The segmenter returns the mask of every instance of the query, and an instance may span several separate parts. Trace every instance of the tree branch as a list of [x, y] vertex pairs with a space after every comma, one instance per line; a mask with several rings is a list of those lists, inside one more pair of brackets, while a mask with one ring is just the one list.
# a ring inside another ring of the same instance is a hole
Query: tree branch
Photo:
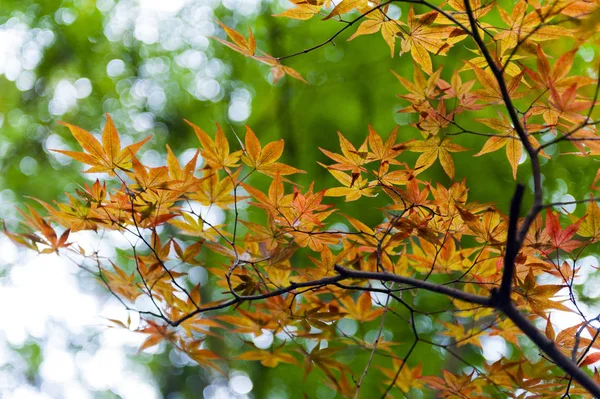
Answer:
[[504, 259], [504, 265], [501, 285], [497, 295], [493, 299], [502, 302], [509, 303], [512, 283], [515, 269], [515, 260], [518, 253], [517, 230], [517, 224], [524, 191], [524, 187], [522, 184], [518, 184], [512, 199], [509, 216], [509, 222], [506, 247]]

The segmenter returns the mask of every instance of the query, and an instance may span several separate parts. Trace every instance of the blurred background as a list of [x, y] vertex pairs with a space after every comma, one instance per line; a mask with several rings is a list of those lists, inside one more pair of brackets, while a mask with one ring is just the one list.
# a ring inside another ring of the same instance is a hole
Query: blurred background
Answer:
[[[49, 202], [61, 198], [91, 178], [79, 173], [83, 167], [49, 149], [79, 150], [66, 128], [56, 123], [61, 119], [98, 134], [109, 112], [126, 144], [152, 134], [154, 138], [139, 152], [146, 165], [164, 164], [166, 143], [185, 159], [196, 150], [197, 140], [184, 117], [212, 134], [218, 121], [234, 143], [233, 131], [243, 138], [244, 124], [250, 125], [263, 143], [284, 137], [286, 144], [283, 161], [308, 172], [296, 180], [304, 186], [314, 180], [317, 190], [333, 183], [333, 178], [314, 161], [328, 162], [317, 146], [337, 151], [339, 130], [358, 146], [365, 139], [369, 123], [384, 137], [398, 124], [400, 141], [418, 137], [413, 115], [396, 113], [408, 104], [395, 96], [405, 91], [390, 70], [412, 79], [413, 64], [409, 56], [391, 58], [389, 50], [380, 35], [363, 36], [346, 43], [350, 30], [331, 45], [285, 62], [307, 78], [308, 84], [286, 77], [274, 85], [268, 67], [241, 56], [209, 37], [225, 37], [215, 19], [245, 34], [251, 25], [260, 49], [278, 57], [322, 43], [343, 26], [334, 21], [321, 21], [319, 17], [304, 22], [271, 17], [292, 5], [286, 0], [3, 0], [0, 4], [0, 213], [10, 229], [17, 226], [17, 210], [33, 196]], [[108, 296], [99, 284], [66, 259], [49, 256], [37, 257], [19, 250], [0, 235], [0, 398], [84, 398], [298, 398], [303, 388], [311, 398], [332, 399], [336, 393], [310, 377], [305, 383], [293, 368], [284, 366], [274, 370], [247, 363], [233, 364], [229, 379], [208, 373], [163, 344], [136, 355], [142, 337], [121, 329], [109, 328], [107, 318], [126, 319], [128, 313]], [[505, 211], [515, 185], [503, 151], [477, 159], [477, 168], [472, 167], [473, 156], [483, 145], [481, 138], [461, 136], [455, 141], [473, 151], [456, 154], [456, 181], [468, 176], [469, 199], [497, 202]], [[549, 198], [563, 201], [584, 196], [594, 176], [576, 156], [559, 165], [545, 164], [544, 175]], [[453, 57], [433, 59], [435, 68], [444, 64], [444, 77], [448, 79], [455, 68], [462, 68], [461, 53], [471, 44], [458, 47]], [[383, 197], [362, 202], [361, 214], [368, 223], [380, 222]], [[584, 48], [578, 56], [576, 69], [584, 70], [594, 58], [594, 49]], [[450, 183], [438, 164], [422, 175], [423, 179]], [[432, 369], [447, 361], [443, 352], [423, 349]], [[378, 326], [347, 324], [345, 333], [352, 335], [359, 327], [365, 335]], [[491, 360], [510, 350], [498, 341], [488, 355]], [[390, 16], [405, 15], [409, 8], [390, 5]], [[103, 240], [107, 252], [119, 247], [118, 238]], [[252, 337], [257, 345], [270, 345], [274, 337]], [[527, 167], [520, 167], [519, 180], [529, 183]], [[195, 268], [195, 279], [206, 279], [206, 270]], [[428, 317], [421, 318], [422, 329], [433, 328]], [[338, 201], [341, 211], [352, 212], [351, 206]], [[400, 335], [406, 326], [386, 332]], [[418, 154], [406, 154], [407, 162], [414, 161]], [[362, 390], [377, 389], [374, 381]], [[93, 242], [92, 237], [81, 235], [80, 240]], [[548, 148], [551, 155], [560, 149]]]

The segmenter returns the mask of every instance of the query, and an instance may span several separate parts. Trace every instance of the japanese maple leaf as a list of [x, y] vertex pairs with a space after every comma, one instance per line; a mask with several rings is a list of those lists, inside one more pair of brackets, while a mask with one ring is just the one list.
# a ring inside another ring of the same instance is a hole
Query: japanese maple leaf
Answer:
[[147, 334], [148, 336], [142, 344], [138, 350], [138, 353], [142, 352], [145, 349], [156, 345], [164, 340], [170, 341], [174, 341], [176, 337], [176, 331], [169, 331], [169, 325], [161, 325], [150, 320], [144, 320], [147, 326], [142, 329], [136, 330], [140, 333]]
[[550, 239], [550, 249], [543, 251], [547, 254], [559, 249], [568, 252], [570, 252], [579, 247], [583, 244], [583, 242], [571, 239], [578, 230], [582, 220], [573, 223], [564, 229], [562, 229], [559, 220], [558, 215], [550, 210], [548, 210], [546, 214], [546, 225], [545, 229]]
[[[296, 71], [290, 67], [282, 65], [277, 58], [263, 52], [262, 55], [256, 55], [256, 41], [250, 28], [248, 39], [235, 30], [226, 26], [219, 21], [217, 21], [232, 41], [231, 42], [217, 37], [212, 37], [235, 51], [253, 59], [271, 66], [271, 71], [274, 84], [283, 76], [287, 74], [297, 79], [307, 83], [305, 79]], [[309, 5], [308, 6], [295, 9], [295, 12], [289, 11], [286, 16], [301, 19], [307, 19], [314, 15], [313, 11], [317, 12], [321, 9]]]
[[276, 161], [281, 157], [284, 146], [283, 138], [275, 142], [268, 143], [263, 149], [258, 139], [252, 130], [246, 125], [246, 130], [244, 154], [241, 158], [244, 163], [259, 172], [269, 176], [282, 175], [288, 175], [296, 173], [305, 173], [300, 170]]
[[99, 173], [106, 172], [113, 177], [115, 169], [127, 171], [131, 166], [131, 158], [151, 137], [150, 135], [143, 140], [121, 149], [120, 138], [112, 120], [108, 114], [106, 114], [107, 121], [103, 130], [101, 143], [90, 133], [76, 126], [63, 122], [59, 122], [68, 127], [74, 137], [86, 152], [79, 152], [64, 150], [52, 150], [66, 155], [78, 161], [93, 166], [83, 172], [88, 173]]
[[506, 219], [501, 216], [498, 212], [485, 212], [481, 218], [477, 217], [474, 219], [467, 219], [465, 222], [469, 229], [479, 242], [484, 242], [489, 244], [492, 246], [498, 246], [506, 243], [507, 226]]
[[581, 100], [577, 98], [577, 92], [578, 84], [574, 83], [561, 94], [557, 90], [551, 82], [550, 85], [550, 95], [549, 103], [554, 111], [555, 109], [558, 118], [561, 118], [573, 123], [579, 123], [585, 120], [585, 116], [581, 115], [581, 112], [587, 110], [592, 106], [593, 102], [588, 100]]
[[447, 238], [441, 247], [439, 245], [435, 245], [419, 236], [419, 241], [420, 245], [413, 244], [413, 254], [407, 255], [416, 270], [426, 273], [433, 269], [444, 272], [453, 271], [463, 271], [471, 263], [467, 257], [468, 253], [457, 248], [454, 238]]
[[[451, 13], [453, 20], [447, 18], [441, 14], [437, 18], [436, 22], [440, 24], [449, 25], [456, 25], [454, 21], [458, 21], [464, 26], [471, 26], [465, 5], [464, 0], [448, 0], [447, 4], [456, 11]], [[470, 0], [471, 7], [474, 18], [479, 21], [491, 10], [494, 8], [495, 4], [482, 4], [480, 0]], [[484, 23], [482, 26], [486, 26]]]
[[344, 14], [351, 11], [355, 9], [364, 8], [368, 5], [368, 0], [341, 0], [333, 9], [324, 19], [325, 20], [329, 19], [336, 16]]
[[[498, 69], [503, 70], [509, 76], [514, 77], [518, 75], [522, 72], [520, 67], [514, 62], [526, 57], [524, 55], [512, 54], [509, 50], [502, 53], [502, 49], [489, 49], [488, 52]], [[470, 50], [478, 56], [472, 58], [465, 64], [461, 70], [462, 71], [471, 69], [473, 65], [485, 70], [490, 68], [490, 65], [485, 57], [480, 53], [482, 52], [478, 49]]]
[[328, 157], [337, 162], [333, 165], [325, 166], [329, 169], [341, 170], [345, 171], [347, 170], [352, 171], [353, 177], [358, 177], [361, 171], [367, 170], [362, 166], [369, 162], [367, 144], [368, 139], [365, 140], [358, 149], [338, 131], [339, 142], [342, 154], [337, 154], [319, 147], [320, 150]]
[[273, 78], [273, 82], [274, 84], [285, 75], [288, 75], [292, 77], [305, 83], [308, 83], [297, 71], [292, 68], [288, 66], [283, 65], [276, 59], [270, 56], [266, 55], [263, 57], [255, 57], [253, 58], [261, 60], [266, 59], [264, 62], [272, 66], [271, 70], [271, 74]]
[[439, 397], [448, 398], [472, 398], [479, 394], [485, 384], [482, 380], [473, 379], [473, 371], [469, 374], [454, 374], [446, 370], [442, 370], [443, 378], [435, 376], [425, 376], [421, 379], [426, 383], [428, 387], [434, 389]]
[[400, 82], [404, 88], [408, 90], [409, 94], [400, 95], [399, 93], [398, 97], [408, 100], [412, 104], [398, 112], [414, 112], [421, 109], [421, 104], [427, 103], [431, 99], [437, 98], [441, 93], [437, 86], [442, 71], [442, 67], [433, 73], [426, 79], [421, 70], [420, 66], [415, 64], [412, 81], [401, 76], [392, 70], [392, 72]]
[[277, 349], [273, 350], [255, 350], [243, 353], [236, 358], [242, 360], [247, 360], [260, 361], [263, 366], [271, 368], [277, 367], [281, 363], [293, 364], [295, 365], [298, 363], [295, 357], [288, 353], [284, 353], [281, 349]]
[[415, 174], [418, 174], [429, 168], [438, 158], [446, 174], [452, 179], [454, 178], [455, 170], [453, 161], [450, 155], [451, 152], [456, 152], [467, 151], [468, 149], [453, 143], [447, 139], [434, 136], [424, 140], [414, 141], [406, 144], [409, 151], [422, 153], [417, 160], [415, 166]]
[[82, 230], [91, 230], [96, 231], [99, 225], [105, 223], [112, 223], [103, 208], [104, 202], [106, 195], [106, 183], [100, 184], [98, 179], [91, 187], [86, 184], [83, 189], [76, 189], [79, 198], [66, 194], [69, 199], [69, 202], [56, 203], [58, 209], [56, 209], [46, 202], [36, 199], [58, 223], [74, 232]]
[[440, 332], [444, 335], [451, 337], [455, 339], [457, 347], [460, 347], [469, 344], [476, 346], [481, 348], [481, 343], [479, 337], [480, 330], [475, 327], [468, 327], [463, 324], [453, 323], [439, 322], [448, 330]]
[[313, 185], [312, 183], [305, 194], [300, 193], [296, 187], [294, 187], [294, 191], [293, 200], [290, 209], [292, 209], [295, 216], [292, 226], [297, 224], [308, 223], [319, 226], [322, 226], [322, 221], [334, 211], [326, 211], [333, 206], [331, 205], [321, 204], [325, 194], [325, 190], [315, 193], [313, 191]]
[[417, 207], [421, 205], [429, 206], [429, 202], [427, 199], [431, 190], [430, 184], [425, 184], [422, 191], [419, 187], [419, 182], [416, 178], [412, 178], [406, 183], [407, 189], [406, 191], [396, 187], [391, 187], [383, 186], [384, 191], [391, 197], [395, 204], [384, 208], [390, 210], [405, 210], [407, 207], [412, 206]]
[[454, 109], [456, 114], [463, 110], [476, 110], [482, 107], [475, 104], [478, 97], [471, 91], [476, 81], [472, 80], [463, 83], [458, 70], [455, 70], [451, 79], [450, 83], [449, 83], [442, 79], [438, 79], [437, 84], [440, 89], [444, 94], [441, 99], [456, 98], [459, 102], [458, 106]]
[[426, 138], [437, 135], [441, 130], [447, 128], [454, 119], [454, 111], [447, 113], [445, 102], [440, 100], [436, 108], [435, 108], [430, 104], [426, 102], [420, 111], [420, 121], [413, 125], [418, 129], [419, 129], [422, 135]]
[[284, 11], [283, 13], [275, 15], [276, 16], [291, 18], [291, 19], [306, 20], [311, 18], [318, 13], [322, 9], [326, 2], [327, 1], [315, 0], [308, 1], [304, 0], [290, 0], [295, 6]]
[[197, 190], [189, 194], [189, 198], [197, 201], [206, 206], [215, 205], [223, 209], [228, 209], [228, 206], [236, 201], [240, 201], [246, 197], [233, 196], [234, 184], [241, 169], [239, 169], [230, 176], [226, 176], [222, 179], [220, 179], [218, 173], [216, 171], [206, 170], [204, 173], [204, 178], [199, 185]]
[[563, 54], [556, 62], [552, 68], [550, 64], [540, 45], [537, 46], [537, 72], [525, 66], [522, 66], [525, 71], [539, 87], [550, 89], [551, 86], [559, 92], [562, 92], [575, 84], [579, 87], [596, 83], [597, 80], [590, 77], [582, 76], [568, 76], [573, 64], [574, 58], [577, 52], [578, 48], [572, 50]]
[[562, 301], [553, 300], [555, 296], [564, 286], [562, 285], [556, 285], [538, 284], [531, 267], [524, 281], [518, 283], [515, 289], [517, 304], [522, 301], [531, 308], [531, 311], [543, 318], [547, 318], [547, 313], [549, 309], [554, 309], [569, 312], [573, 311], [561, 303]]
[[581, 222], [577, 233], [581, 236], [591, 239], [593, 243], [600, 240], [600, 208], [597, 203], [595, 199], [591, 197], [586, 209], [586, 217]]
[[[383, 37], [390, 49], [392, 58], [394, 55], [395, 41], [400, 30], [400, 26], [398, 22], [387, 17], [387, 12], [389, 5], [385, 6], [366, 15], [366, 20], [361, 23], [353, 35], [347, 40], [349, 41], [359, 36], [363, 35], [372, 34], [380, 31]], [[367, 8], [359, 10], [363, 13], [367, 12], [372, 8]]]
[[494, 40], [500, 41], [503, 49], [512, 49], [521, 41], [525, 40], [525, 43], [546, 41], [570, 36], [572, 31], [566, 28], [548, 23], [553, 15], [545, 15], [539, 10], [535, 10], [527, 14], [528, 2], [521, 0], [514, 6], [511, 16], [501, 7], [497, 7], [503, 21], [508, 25], [509, 29], [504, 29], [494, 36]]
[[[511, 166], [513, 174], [513, 177], [516, 181], [518, 166], [523, 153], [523, 145], [517, 133], [510, 120], [503, 114], [499, 114], [500, 118], [474, 119], [501, 133], [501, 135], [491, 137], [487, 140], [480, 151], [473, 156], [477, 157], [489, 153], [494, 152], [504, 147], [506, 148], [506, 155]], [[543, 129], [543, 126], [534, 124], [527, 123], [526, 126], [529, 133], [537, 132]], [[539, 143], [535, 137], [530, 134], [529, 139], [534, 148], [539, 148]], [[542, 150], [542, 155], [547, 156]]]
[[[128, 274], [118, 267], [110, 260], [113, 270], [112, 272], [105, 269], [100, 269], [100, 276], [110, 288], [111, 291], [128, 300], [133, 302], [144, 292], [135, 284], [135, 277], [134, 273]], [[140, 351], [144, 349], [145, 348], [141, 348]]]
[[226, 375], [224, 371], [214, 362], [217, 359], [222, 359], [217, 354], [207, 349], [204, 349], [202, 345], [203, 339], [199, 340], [187, 341], [179, 340], [184, 342], [180, 346], [182, 351], [197, 363], [201, 366], [207, 368], [217, 371], [222, 375]]
[[454, 29], [451, 27], [431, 27], [439, 14], [435, 11], [430, 12], [422, 15], [418, 18], [415, 16], [413, 7], [408, 11], [407, 23], [399, 22], [403, 25], [407, 25], [407, 30], [403, 29], [401, 33], [402, 38], [401, 45], [402, 53], [410, 52], [414, 61], [416, 61], [423, 69], [427, 73], [431, 75], [433, 71], [431, 59], [429, 53], [443, 55], [449, 50], [450, 46], [444, 39]]
[[[241, 183], [239, 184], [257, 201], [252, 204], [268, 211], [273, 218], [277, 221], [281, 221], [282, 216], [285, 221], [285, 213], [282, 213], [285, 208], [290, 208], [293, 198], [293, 194], [285, 194], [282, 180], [280, 175], [276, 175], [270, 185], [266, 196], [261, 190], [259, 190], [245, 183]], [[283, 222], [283, 224], [290, 224], [291, 222], [287, 221], [287, 223]]]
[[[336, 180], [342, 184], [342, 187], [335, 187], [327, 189], [325, 193], [326, 196], [340, 197], [345, 195], [347, 203], [358, 199], [362, 196], [373, 197], [377, 195], [374, 191], [374, 189], [368, 186], [368, 180], [360, 176], [356, 178], [350, 175], [338, 170], [328, 168], [328, 171], [333, 175]], [[318, 163], [322, 166], [326, 167], [325, 165]]]
[[[475, 90], [475, 94], [479, 95], [479, 99], [485, 102], [489, 102], [491, 104], [501, 104], [504, 102], [502, 93], [495, 77], [489, 69], [485, 70], [473, 64], [470, 64], [477, 77], [482, 87], [481, 89]], [[514, 100], [524, 96], [526, 93], [522, 92], [517, 94], [517, 90], [521, 84], [524, 72], [521, 72], [520, 74], [514, 77], [509, 81], [506, 82], [507, 89], [509, 97]]]
[[270, 214], [267, 221], [264, 225], [240, 220], [243, 225], [247, 227], [252, 234], [248, 234], [244, 240], [246, 243], [257, 242], [264, 247], [265, 251], [273, 251], [281, 244], [285, 245], [287, 242], [281, 230], [277, 225]]
[[392, 368], [387, 368], [379, 367], [380, 371], [390, 380], [384, 384], [392, 384], [406, 394], [411, 388], [420, 388], [424, 385], [421, 379], [422, 371], [422, 363], [412, 369], [402, 361], [394, 359]]
[[3, 220], [2, 221], [4, 232], [11, 240], [17, 244], [25, 246], [38, 252], [39, 250], [36, 244], [40, 244], [50, 248], [44, 248], [40, 253], [48, 253], [57, 252], [61, 248], [65, 248], [71, 245], [67, 240], [71, 231], [70, 229], [65, 230], [59, 238], [52, 226], [43, 218], [39, 214], [35, 209], [27, 205], [29, 213], [27, 213], [21, 209], [17, 209], [25, 221], [25, 226], [32, 232], [22, 234], [12, 233], [7, 230]]
[[196, 170], [196, 166], [199, 153], [197, 150], [194, 155], [186, 164], [183, 168], [181, 166], [177, 158], [168, 145], [167, 146], [167, 163], [169, 176], [172, 180], [169, 184], [169, 188], [173, 189], [177, 189], [182, 191], [186, 191], [195, 185], [200, 181], [194, 175]]
[[334, 355], [342, 348], [334, 348], [330, 347], [322, 348], [317, 344], [305, 359], [305, 376], [310, 373], [315, 365], [325, 371], [328, 371], [332, 369], [336, 369], [340, 371], [348, 371], [349, 367], [344, 363], [334, 358]]
[[235, 30], [228, 27], [219, 21], [217, 21], [227, 35], [232, 41], [232, 43], [214, 36], [213, 38], [234, 50], [248, 57], [253, 56], [256, 52], [256, 42], [251, 29], [249, 29], [249, 35], [248, 39]]
[[253, 333], [256, 335], [262, 335], [262, 329], [268, 329], [273, 330], [278, 327], [277, 320], [273, 319], [272, 316], [259, 310], [252, 312], [238, 308], [236, 311], [236, 315], [224, 315], [216, 317], [217, 319], [230, 324], [235, 327], [232, 331], [243, 333]]
[[194, 130], [203, 148], [202, 149], [201, 154], [207, 164], [207, 167], [214, 168], [221, 168], [225, 169], [237, 167], [242, 151], [237, 151], [230, 153], [229, 143], [224, 134], [219, 124], [217, 124], [217, 130], [214, 141], [210, 138], [206, 132], [194, 124], [188, 121], [186, 121]]
[[370, 293], [364, 291], [355, 302], [350, 296], [346, 296], [340, 299], [341, 305], [343, 310], [348, 313], [347, 316], [360, 322], [366, 322], [374, 320], [382, 314], [384, 310], [383, 307], [373, 309], [372, 299]]
[[369, 125], [368, 143], [371, 151], [368, 156], [369, 159], [379, 161], [383, 164], [391, 165], [389, 164], [401, 165], [402, 163], [395, 158], [402, 153], [406, 147], [405, 143], [396, 143], [398, 129], [398, 125], [393, 129], [384, 143], [380, 135], [375, 131], [371, 125]]

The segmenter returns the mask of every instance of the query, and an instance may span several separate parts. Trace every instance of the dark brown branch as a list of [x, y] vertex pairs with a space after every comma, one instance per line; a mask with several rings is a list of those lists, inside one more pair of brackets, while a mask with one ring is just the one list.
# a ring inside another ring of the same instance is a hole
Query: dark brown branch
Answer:
[[517, 224], [524, 191], [524, 187], [522, 184], [518, 184], [512, 199], [509, 216], [509, 222], [506, 247], [504, 259], [504, 265], [501, 285], [497, 295], [494, 299], [506, 303], [510, 302], [510, 297], [512, 282], [514, 276], [515, 266], [515, 260], [518, 253], [517, 230]]
[[463, 301], [488, 307], [492, 307], [490, 298], [465, 292], [458, 289], [413, 278], [398, 275], [386, 272], [371, 272], [352, 270], [339, 265], [335, 265], [335, 270], [342, 276], [346, 278], [350, 278], [369, 279], [382, 281], [395, 282], [411, 286], [411, 287], [424, 289], [428, 291], [445, 295], [449, 297]]

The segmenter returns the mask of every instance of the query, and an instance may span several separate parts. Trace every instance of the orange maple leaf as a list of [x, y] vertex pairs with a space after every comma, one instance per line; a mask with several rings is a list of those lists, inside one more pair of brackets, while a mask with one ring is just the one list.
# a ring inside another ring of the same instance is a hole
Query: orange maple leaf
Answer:
[[148, 136], [144, 140], [130, 145], [122, 149], [120, 147], [120, 138], [112, 120], [108, 114], [106, 114], [107, 121], [103, 130], [101, 143], [90, 133], [74, 125], [64, 122], [59, 122], [68, 127], [74, 137], [86, 152], [79, 152], [64, 150], [52, 150], [66, 155], [78, 161], [93, 166], [84, 172], [86, 173], [99, 173], [106, 172], [113, 176], [116, 169], [128, 171], [131, 166], [131, 157], [153, 136]]

